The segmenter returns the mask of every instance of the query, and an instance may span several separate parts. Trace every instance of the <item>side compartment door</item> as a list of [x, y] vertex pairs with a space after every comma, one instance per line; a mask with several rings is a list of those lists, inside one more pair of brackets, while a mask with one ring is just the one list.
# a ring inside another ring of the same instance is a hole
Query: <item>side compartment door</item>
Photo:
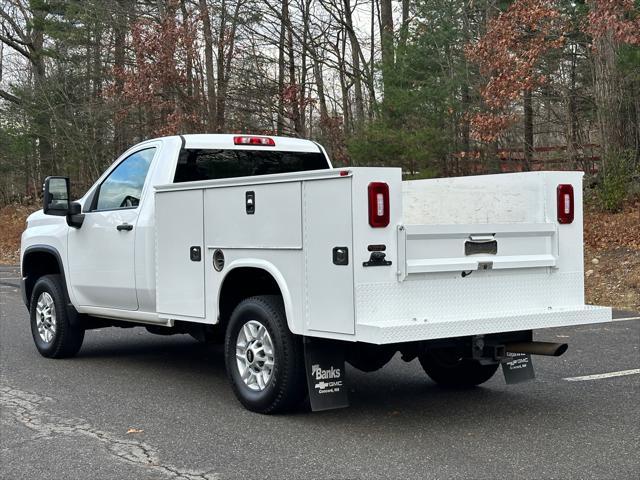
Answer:
[[157, 282], [156, 297], [157, 311], [161, 317], [174, 318], [183, 316], [205, 319], [205, 259], [204, 242], [203, 190], [186, 190], [181, 191], [156, 192], [155, 198], [156, 214], [156, 276]]
[[134, 152], [121, 161], [100, 184], [90, 205], [85, 210], [85, 217], [82, 227], [78, 229], [70, 229], [68, 240], [68, 261], [71, 287], [79, 305], [128, 310], [138, 310], [135, 280], [135, 229], [141, 203], [145, 194], [144, 187], [148, 171], [157, 149], [152, 147]]
[[351, 176], [337, 179], [304, 182], [304, 220], [305, 224], [303, 229], [305, 278], [306, 326], [309, 330], [346, 334], [355, 334], [354, 289], [354, 257], [352, 232]]

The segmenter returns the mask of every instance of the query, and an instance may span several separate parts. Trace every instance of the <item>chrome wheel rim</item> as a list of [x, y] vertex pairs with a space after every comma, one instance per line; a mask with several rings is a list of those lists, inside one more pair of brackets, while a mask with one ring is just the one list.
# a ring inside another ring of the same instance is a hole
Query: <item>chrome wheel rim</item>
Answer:
[[271, 338], [265, 326], [256, 320], [250, 320], [244, 324], [238, 333], [236, 344], [236, 357], [237, 367], [241, 378], [246, 386], [250, 389], [256, 391], [261, 391], [265, 389], [272, 377], [275, 361], [273, 343]]
[[36, 309], [36, 325], [40, 338], [46, 343], [50, 343], [54, 338], [56, 330], [56, 315], [55, 306], [52, 296], [47, 292], [42, 292], [38, 298]]

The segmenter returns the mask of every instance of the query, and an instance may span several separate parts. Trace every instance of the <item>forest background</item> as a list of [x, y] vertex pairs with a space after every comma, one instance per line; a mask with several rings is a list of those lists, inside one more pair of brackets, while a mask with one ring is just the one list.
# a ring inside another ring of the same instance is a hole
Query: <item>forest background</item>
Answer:
[[640, 309], [640, 211], [640, 0], [31, 0], [0, 0], [0, 229], [0, 261], [16, 261], [17, 232], [24, 227], [24, 215], [36, 207], [45, 175], [69, 175], [78, 197], [128, 146], [151, 137], [179, 133], [247, 132], [314, 138], [326, 147], [335, 165], [401, 166], [406, 178], [414, 178], [549, 169], [585, 170], [587, 263], [614, 250], [613, 263], [630, 262], [630, 272], [614, 272], [630, 282], [628, 307]]

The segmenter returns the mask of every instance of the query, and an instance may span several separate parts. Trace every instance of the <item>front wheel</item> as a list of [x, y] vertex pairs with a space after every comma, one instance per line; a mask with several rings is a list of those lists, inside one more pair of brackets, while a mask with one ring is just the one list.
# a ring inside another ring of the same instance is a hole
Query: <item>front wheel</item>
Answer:
[[81, 348], [85, 333], [84, 329], [71, 324], [67, 313], [63, 283], [61, 275], [47, 275], [38, 279], [33, 289], [30, 306], [30, 319], [32, 336], [37, 349], [42, 356], [52, 358], [62, 358], [74, 356]]
[[227, 373], [236, 397], [248, 410], [266, 414], [284, 411], [294, 408], [306, 394], [306, 386], [304, 374], [304, 358], [301, 338], [295, 336], [288, 330], [282, 299], [277, 296], [257, 296], [243, 300], [235, 309], [230, 319], [225, 336], [225, 361]]
[[432, 380], [440, 385], [450, 387], [471, 387], [479, 385], [487, 381], [494, 375], [500, 364], [492, 364], [484, 365], [475, 360], [461, 358], [457, 348], [442, 348], [440, 349], [431, 349], [419, 355], [419, 360], [424, 370]]

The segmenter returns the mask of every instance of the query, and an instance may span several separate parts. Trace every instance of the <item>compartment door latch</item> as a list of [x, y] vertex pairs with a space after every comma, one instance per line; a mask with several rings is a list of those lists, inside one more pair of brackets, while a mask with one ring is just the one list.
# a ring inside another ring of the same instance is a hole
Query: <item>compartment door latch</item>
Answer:
[[246, 213], [250, 215], [254, 214], [255, 212], [255, 192], [253, 191], [247, 191], [245, 194], [246, 209]]
[[190, 260], [196, 262], [200, 262], [201, 260], [201, 247], [199, 246], [191, 246], [189, 250], [190, 250]]
[[392, 265], [392, 261], [386, 260], [386, 254], [380, 250], [371, 252], [369, 261], [363, 262], [363, 266], [366, 267], [383, 266], [387, 266]]

